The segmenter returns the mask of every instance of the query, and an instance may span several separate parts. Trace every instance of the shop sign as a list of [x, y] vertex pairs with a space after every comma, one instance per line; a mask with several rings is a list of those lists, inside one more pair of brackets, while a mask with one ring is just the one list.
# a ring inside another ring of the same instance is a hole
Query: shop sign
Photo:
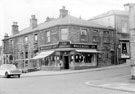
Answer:
[[50, 45], [48, 46], [44, 46], [39, 49], [43, 50], [54, 49], [58, 48], [58, 45]]
[[42, 48], [39, 49], [44, 50], [52, 49], [61, 48], [78, 48], [91, 49], [97, 49], [97, 45], [93, 45], [81, 44], [70, 44], [70, 42], [59, 42], [59, 44], [52, 45], [40, 47]]
[[92, 45], [80, 44], [72, 44], [72, 48], [79, 48], [92, 49], [97, 49], [97, 46], [96, 45]]
[[62, 48], [70, 48], [71, 46], [70, 42], [59, 42], [59, 46], [57, 47]]

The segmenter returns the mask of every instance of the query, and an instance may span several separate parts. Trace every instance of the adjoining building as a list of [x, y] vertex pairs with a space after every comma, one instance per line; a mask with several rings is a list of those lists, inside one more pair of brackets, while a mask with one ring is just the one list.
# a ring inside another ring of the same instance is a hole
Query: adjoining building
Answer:
[[129, 22], [129, 8], [128, 4], [126, 4], [124, 5], [125, 9], [126, 10], [121, 11], [123, 10], [111, 10], [107, 12], [94, 17], [90, 19], [89, 18], [89, 22], [99, 23], [97, 24], [103, 25], [107, 27], [111, 27], [115, 29], [116, 30], [115, 35], [115, 43], [114, 41], [115, 45], [114, 43], [115, 47], [115, 55], [118, 57], [115, 59], [115, 63], [118, 64], [129, 62], [130, 55], [129, 38], [129, 24], [128, 26]]
[[2, 53], [3, 49], [2, 51], [2, 46], [0, 46], [0, 66], [2, 63]]
[[42, 69], [56, 70], [65, 69], [79, 69], [95, 67], [100, 67], [115, 64], [114, 61], [115, 55], [114, 38], [114, 29], [90, 22], [72, 16], [68, 14], [68, 10], [66, 10], [64, 6], [61, 10], [60, 8], [60, 14], [59, 18], [51, 18], [47, 17], [46, 21], [40, 24], [37, 24], [37, 20], [35, 16], [36, 15], [32, 15], [30, 21], [30, 26], [20, 31], [18, 30], [18, 26], [17, 22], [14, 22], [12, 26], [12, 34], [13, 35], [9, 36], [6, 34], [4, 40], [3, 38], [4, 50], [4, 55], [9, 57], [7, 61], [6, 57], [4, 63], [15, 63], [18, 67], [25, 68], [35, 68], [39, 67]]

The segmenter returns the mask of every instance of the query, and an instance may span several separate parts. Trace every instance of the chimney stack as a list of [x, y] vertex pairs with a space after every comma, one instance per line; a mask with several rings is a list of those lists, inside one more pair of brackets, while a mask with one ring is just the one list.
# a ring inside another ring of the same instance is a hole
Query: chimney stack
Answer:
[[19, 32], [18, 27], [18, 26], [17, 22], [13, 22], [12, 29], [12, 35], [14, 35], [18, 33]]
[[124, 5], [124, 9], [125, 11], [129, 11], [129, 3], [125, 4]]
[[67, 16], [68, 14], [68, 10], [65, 9], [65, 6], [63, 6], [62, 9], [59, 10], [60, 12], [59, 18], [63, 18]]
[[5, 39], [9, 37], [7, 32], [6, 34], [5, 32], [4, 39]]
[[30, 23], [30, 27], [33, 28], [37, 27], [37, 20], [35, 16], [36, 15], [31, 15]]

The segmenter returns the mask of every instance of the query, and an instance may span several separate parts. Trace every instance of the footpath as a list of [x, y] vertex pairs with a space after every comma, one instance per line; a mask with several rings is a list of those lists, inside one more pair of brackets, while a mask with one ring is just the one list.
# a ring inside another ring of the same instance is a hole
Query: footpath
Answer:
[[89, 72], [97, 71], [108, 70], [121, 68], [125, 67], [129, 67], [129, 64], [120, 64], [122, 65], [117, 65], [105, 67], [99, 68], [86, 69], [80, 70], [65, 70], [53, 71], [43, 70], [32, 72], [22, 74], [21, 78], [22, 77], [30, 77], [43, 76], [59, 75], [70, 74], [76, 73]]

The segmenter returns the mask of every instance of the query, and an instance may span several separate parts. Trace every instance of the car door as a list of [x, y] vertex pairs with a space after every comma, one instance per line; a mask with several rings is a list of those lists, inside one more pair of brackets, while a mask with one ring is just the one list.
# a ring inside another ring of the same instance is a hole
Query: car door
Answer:
[[5, 70], [3, 66], [1, 66], [0, 69], [0, 75], [3, 76], [5, 75]]

